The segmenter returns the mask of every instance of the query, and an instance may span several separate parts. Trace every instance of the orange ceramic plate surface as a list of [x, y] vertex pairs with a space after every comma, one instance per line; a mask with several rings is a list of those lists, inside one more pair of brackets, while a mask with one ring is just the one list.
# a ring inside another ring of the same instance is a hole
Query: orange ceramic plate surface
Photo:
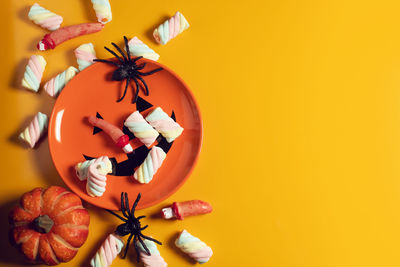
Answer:
[[[145, 117], [152, 109], [159, 106], [170, 115], [174, 112], [178, 123], [184, 128], [183, 134], [174, 141], [162, 165], [149, 184], [139, 184], [130, 176], [119, 176], [107, 175], [107, 181], [106, 192], [100, 197], [90, 197], [86, 192], [86, 181], [80, 181], [76, 176], [74, 167], [77, 163], [85, 160], [84, 155], [94, 157], [105, 155], [111, 158], [115, 158], [118, 163], [128, 160], [128, 156], [119, 148], [112, 141], [103, 131], [93, 135], [93, 127], [88, 124], [86, 117], [98, 113], [106, 120], [116, 125], [122, 129], [124, 120], [133, 112], [137, 110], [137, 105], [132, 103], [133, 91], [130, 86], [124, 100], [118, 103], [116, 101], [120, 97], [126, 82], [111, 81], [111, 76], [116, 67], [102, 63], [96, 63], [81, 72], [67, 84], [56, 101], [49, 124], [49, 144], [52, 158], [56, 168], [67, 186], [85, 200], [99, 207], [115, 210], [119, 209], [121, 191], [128, 192], [132, 203], [138, 193], [142, 193], [142, 198], [138, 206], [139, 209], [151, 206], [168, 197], [180, 187], [188, 177], [196, 162], [200, 151], [202, 139], [202, 123], [198, 107], [193, 96], [185, 83], [170, 69], [154, 61], [143, 59], [139, 62], [147, 62], [147, 67], [142, 71], [148, 71], [161, 66], [164, 70], [144, 78], [150, 90], [150, 95], [146, 97], [141, 89], [139, 94], [144, 100], [153, 105], [153, 107], [141, 112]], [[136, 138], [130, 141], [134, 149], [143, 145]]]

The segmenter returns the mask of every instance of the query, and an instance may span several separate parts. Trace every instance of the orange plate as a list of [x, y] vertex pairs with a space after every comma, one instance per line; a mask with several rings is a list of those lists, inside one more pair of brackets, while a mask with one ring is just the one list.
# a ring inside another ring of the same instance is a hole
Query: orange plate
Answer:
[[[115, 157], [118, 163], [129, 159], [120, 148], [116, 147], [111, 139], [103, 131], [93, 135], [93, 127], [88, 124], [86, 117], [91, 115], [96, 116], [97, 111], [106, 120], [122, 128], [124, 120], [137, 109], [136, 104], [132, 104], [133, 90], [129, 86], [127, 94], [123, 101], [118, 103], [115, 101], [120, 97], [126, 82], [111, 81], [111, 74], [116, 68], [112, 65], [101, 63], [94, 64], [81, 72], [67, 84], [58, 98], [53, 109], [49, 125], [49, 143], [51, 155], [56, 168], [67, 186], [85, 200], [102, 208], [117, 210], [120, 206], [120, 195], [122, 191], [127, 192], [132, 203], [138, 193], [142, 193], [142, 198], [138, 205], [138, 209], [149, 207], [165, 199], [181, 187], [194, 167], [201, 148], [202, 138], [202, 123], [198, 107], [192, 94], [185, 83], [170, 69], [154, 61], [143, 59], [139, 63], [147, 61], [147, 67], [142, 71], [148, 71], [162, 66], [164, 70], [144, 78], [149, 87], [150, 95], [146, 97], [141, 89], [138, 95], [154, 106], [142, 112], [145, 117], [155, 107], [159, 106], [170, 115], [174, 112], [176, 116], [176, 120], [184, 129], [182, 135], [174, 141], [162, 165], [149, 184], [140, 184], [129, 176], [116, 176], [108, 175], [106, 190], [102, 197], [91, 197], [85, 192], [86, 181], [80, 181], [75, 174], [74, 165], [85, 160], [84, 155], [95, 157], [105, 155], [110, 158]], [[142, 145], [136, 138], [130, 142], [134, 149]]]

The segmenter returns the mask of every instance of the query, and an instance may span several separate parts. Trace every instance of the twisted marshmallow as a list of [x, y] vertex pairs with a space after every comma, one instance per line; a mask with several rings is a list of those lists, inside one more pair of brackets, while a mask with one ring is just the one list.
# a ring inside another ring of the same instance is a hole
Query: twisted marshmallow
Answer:
[[150, 252], [151, 255], [148, 255], [142, 244], [138, 241], [136, 243], [139, 250], [141, 263], [142, 262], [144, 265], [144, 267], [165, 267], [168, 265], [167, 264], [160, 254], [155, 243], [152, 241], [145, 239], [143, 241]]
[[112, 16], [111, 7], [109, 1], [110, 0], [91, 0], [93, 5], [93, 9], [94, 9], [99, 22], [105, 24], [111, 21], [112, 20]]
[[163, 45], [167, 43], [167, 42], [181, 33], [189, 27], [189, 24], [183, 15], [178, 11], [174, 16], [164, 22], [164, 23], [160, 25], [154, 30], [153, 35], [156, 41], [161, 44]]
[[[86, 180], [88, 177], [88, 170], [89, 166], [93, 164], [97, 159], [95, 158], [96, 159], [87, 160], [83, 162], [78, 163], [75, 167], [76, 173], [78, 178], [82, 181]], [[113, 172], [112, 171], [112, 165], [110, 160], [105, 156], [101, 157], [99, 157], [103, 159], [97, 167], [101, 168], [101, 172], [105, 174]]]
[[175, 242], [175, 245], [185, 253], [195, 260], [200, 263], [204, 263], [208, 262], [213, 253], [211, 248], [199, 239], [193, 236], [185, 230], [184, 229]]
[[[110, 170], [111, 163], [108, 158], [109, 157], [103, 156], [95, 160], [88, 168], [87, 180], [86, 189], [88, 194], [93, 197], [98, 197], [102, 196], [106, 189], [106, 183], [107, 179], [106, 174], [111, 171]], [[108, 166], [104, 166], [104, 165], [108, 165]]]
[[160, 148], [156, 146], [154, 146], [150, 151], [145, 159], [145, 160], [137, 169], [134, 174], [134, 178], [140, 183], [149, 183], [152, 179], [154, 175], [160, 167], [166, 156], [166, 153]]
[[88, 44], [83, 44], [74, 50], [78, 65], [79, 70], [81, 71], [94, 63], [92, 59], [96, 59], [96, 54], [92, 43], [86, 43]]
[[20, 139], [30, 145], [32, 149], [43, 134], [44, 134], [48, 124], [48, 116], [40, 112], [39, 111], [30, 124], [19, 136]]
[[148, 147], [152, 144], [153, 144], [159, 134], [152, 126], [148, 124], [141, 114], [140, 115], [139, 111], [136, 111], [130, 115], [126, 120], [124, 124], [140, 141]]
[[110, 266], [112, 262], [117, 256], [121, 251], [124, 245], [123, 241], [117, 236], [114, 234], [110, 234], [96, 253], [94, 257], [91, 260], [90, 265], [93, 267], [106, 267]]
[[43, 56], [37, 55], [32, 55], [29, 60], [28, 64], [26, 67], [23, 80], [22, 81], [22, 86], [35, 92], [37, 92], [39, 89], [41, 81], [46, 64], [46, 61]]
[[141, 56], [148, 59], [155, 61], [157, 61], [160, 57], [155, 51], [148, 47], [148, 46], [135, 36], [128, 43], [130, 54], [132, 56], [137, 57]]
[[62, 17], [40, 6], [39, 4], [35, 3], [31, 8], [28, 14], [29, 19], [35, 23], [36, 24], [51, 31], [58, 29], [63, 21]]
[[44, 85], [44, 88], [49, 95], [53, 97], [56, 97], [70, 80], [78, 73], [78, 70], [74, 67], [70, 66], [69, 68], [55, 77], [53, 78]]
[[178, 137], [180, 136], [183, 131], [183, 128], [163, 111], [160, 107], [158, 107], [146, 117], [146, 119], [150, 124], [153, 127], [163, 136], [164, 136], [169, 143], [173, 141]]

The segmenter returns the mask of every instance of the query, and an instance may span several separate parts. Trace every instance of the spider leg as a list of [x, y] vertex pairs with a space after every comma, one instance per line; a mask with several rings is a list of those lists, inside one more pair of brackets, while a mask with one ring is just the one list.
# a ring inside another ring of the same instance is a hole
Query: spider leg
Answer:
[[147, 97], [149, 94], [149, 90], [147, 85], [143, 78], [138, 75], [135, 75], [135, 77], [139, 79], [141, 81], [145, 88], [145, 93]]
[[112, 64], [118, 67], [120, 67], [120, 65], [112, 61], [101, 59], [93, 59], [94, 62], [100, 62]]
[[106, 211], [117, 217], [122, 220], [122, 221], [127, 222], [128, 220], [124, 218], [110, 210], [106, 209]]
[[138, 219], [139, 220], [146, 217], [147, 216], [140, 216], [136, 218]]
[[142, 231], [145, 230], [148, 226], [147, 224], [146, 226], [145, 226], [139, 229]]
[[136, 69], [137, 70], [141, 70], [145, 67], [147, 63], [143, 63], [139, 65], [138, 65]]
[[132, 217], [132, 216], [129, 205], [128, 195], [125, 191], [125, 202], [126, 210], [129, 216]]
[[128, 40], [126, 36], [124, 36], [125, 47], [127, 52], [128, 60], [129, 61], [131, 61], [130, 51], [129, 49]]
[[139, 90], [139, 85], [137, 79], [136, 80], [135, 75], [132, 79], [135, 81], [136, 89], [135, 95], [133, 100], [132, 103], [136, 103], [138, 98]]
[[118, 56], [115, 52], [110, 49], [106, 47], [104, 47], [105, 49], [117, 58], [120, 62], [121, 63], [123, 64], [125, 62], [119, 57], [121, 56]]
[[163, 244], [159, 241], [148, 236], [144, 235], [141, 233], [138, 234], [142, 237], [142, 238], [150, 240], [160, 245], [161, 245]]
[[136, 253], [137, 257], [137, 262], [139, 262], [140, 256], [140, 254], [137, 243], [137, 237], [135, 234], [134, 240], [133, 240]]
[[116, 45], [116, 44], [112, 42], [111, 44], [116, 48], [123, 57], [125, 62], [129, 61], [128, 60], [125, 54], [121, 49], [121, 48]]
[[138, 56], [140, 57], [137, 57], [131, 61], [135, 62], [143, 58], [143, 56]]
[[[139, 201], [140, 201], [141, 197], [141, 193], [140, 192], [137, 196], [137, 197], [132, 207], [131, 213], [134, 215], [134, 213]], [[140, 216], [136, 219], [141, 220], [139, 219], [146, 217], [144, 216]]]
[[133, 236], [133, 233], [131, 233], [127, 241], [126, 248], [125, 247], [124, 256], [123, 254], [122, 258], [125, 258], [130, 244], [130, 242]]
[[121, 194], [121, 210], [124, 216], [128, 219], [130, 218], [126, 212], [126, 209], [124, 203], [125, 205], [124, 201], [123, 196], [124, 195], [122, 191]]
[[[121, 102], [124, 98], [126, 94], [128, 86], [130, 81], [130, 77], [128, 77], [126, 81], [126, 85], [124, 91], [124, 92], [121, 98], [117, 100], [117, 102]], [[129, 211], [129, 206], [128, 209]]]
[[143, 241], [140, 236], [137, 236], [138, 239], [141, 244], [145, 250], [147, 254], [147, 255], [151, 256], [151, 254], [145, 243]]
[[163, 68], [159, 68], [155, 69], [151, 71], [144, 73], [143, 73], [139, 71], [136, 71], [143, 76], [147, 76], [155, 73], [159, 71], [163, 70]]

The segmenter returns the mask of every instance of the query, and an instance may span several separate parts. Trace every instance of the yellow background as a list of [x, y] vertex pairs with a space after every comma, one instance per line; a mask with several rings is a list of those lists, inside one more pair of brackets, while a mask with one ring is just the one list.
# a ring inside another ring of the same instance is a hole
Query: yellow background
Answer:
[[[70, 65], [76, 65], [73, 49], [85, 42], [93, 41], [99, 58], [108, 57], [102, 46], [112, 41], [120, 43], [124, 34], [130, 37], [137, 36], [161, 55], [160, 62], [172, 68], [188, 83], [198, 101], [202, 113], [204, 126], [204, 141], [199, 161], [191, 177], [179, 191], [163, 203], [139, 212], [146, 215], [154, 214], [163, 206], [175, 201], [199, 198], [211, 202], [215, 210], [212, 214], [179, 221], [164, 221], [152, 218], [143, 219], [151, 226], [145, 231], [165, 242], [159, 250], [170, 266], [192, 266], [192, 262], [173, 246], [177, 231], [185, 228], [211, 246], [215, 254], [206, 266], [338, 266], [400, 266], [400, 140], [400, 5], [398, 1], [322, 1], [318, 0], [244, 1], [135, 1], [112, 0], [113, 20], [100, 33], [68, 41], [52, 51], [41, 52], [48, 62], [44, 82]], [[2, 169], [0, 188], [1, 236], [0, 266], [19, 266], [21, 261], [15, 249], [10, 246], [6, 237], [8, 226], [6, 214], [21, 194], [37, 186], [63, 185], [50, 159], [47, 139], [35, 150], [24, 150], [16, 141], [16, 136], [38, 110], [50, 114], [54, 101], [42, 91], [37, 95], [22, 89], [20, 83], [27, 60], [36, 50], [35, 45], [47, 32], [26, 19], [31, 1], [9, 0], [1, 2], [1, 101], [0, 161]], [[65, 266], [86, 266], [107, 233], [113, 230], [119, 221], [100, 209], [90, 207], [91, 221], [89, 238], [75, 258]], [[93, 21], [95, 17], [89, 0], [39, 0], [40, 4], [64, 17], [64, 25]], [[157, 46], [151, 37], [153, 28], [178, 10], [184, 13], [192, 27], [165, 46]], [[136, 266], [133, 249], [126, 260], [117, 259], [113, 266]]]

